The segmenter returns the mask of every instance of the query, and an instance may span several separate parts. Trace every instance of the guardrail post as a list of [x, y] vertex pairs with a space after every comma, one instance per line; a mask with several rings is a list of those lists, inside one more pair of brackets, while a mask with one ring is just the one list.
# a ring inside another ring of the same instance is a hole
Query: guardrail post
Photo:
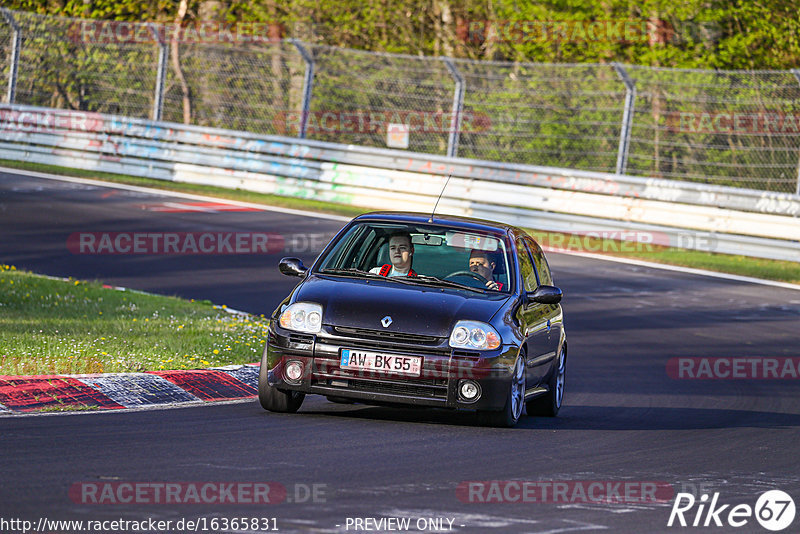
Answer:
[[[800, 159], [798, 162], [798, 172], [796, 190], [796, 194], [800, 196]], [[792, 69], [791, 71], [794, 75], [800, 85], [800, 69]]]
[[7, 91], [7, 103], [12, 105], [15, 101], [15, 97], [18, 71], [19, 56], [21, 44], [21, 32], [10, 10], [4, 8], [0, 8], [3, 17], [12, 30], [11, 47], [8, 84]]
[[310, 101], [312, 93], [312, 89], [314, 73], [314, 62], [313, 58], [299, 40], [291, 39], [290, 42], [295, 46], [305, 62], [305, 70], [302, 101], [302, 111], [299, 138], [304, 139], [306, 136], [307, 123], [310, 110]]
[[624, 84], [626, 88], [626, 94], [620, 136], [616, 169], [616, 174], [624, 174], [626, 173], [633, 115], [636, 92], [635, 84], [626, 71], [623, 66], [617, 63], [612, 63], [613, 67]]
[[151, 29], [155, 37], [159, 47], [157, 72], [156, 79], [152, 120], [158, 121], [162, 120], [163, 102], [165, 81], [169, 51], [167, 43], [162, 38], [154, 24], [151, 24]]
[[444, 63], [453, 77], [455, 82], [455, 86], [451, 114], [452, 114], [449, 134], [448, 139], [447, 156], [453, 158], [457, 156], [458, 147], [462, 118], [464, 91], [464, 79], [450, 58], [443, 58]]

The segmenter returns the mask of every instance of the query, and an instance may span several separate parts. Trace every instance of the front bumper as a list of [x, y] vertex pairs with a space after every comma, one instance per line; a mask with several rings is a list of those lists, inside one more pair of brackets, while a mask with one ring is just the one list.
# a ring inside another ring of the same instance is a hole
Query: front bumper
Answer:
[[[262, 364], [268, 366], [270, 384], [281, 389], [350, 399], [367, 403], [384, 404], [399, 404], [473, 410], [500, 410], [505, 406], [514, 362], [519, 348], [513, 345], [504, 345], [493, 351], [467, 351], [450, 348], [446, 338], [403, 335], [389, 340], [384, 332], [352, 329], [339, 329], [325, 325], [320, 333], [315, 335], [296, 333], [277, 327], [272, 321]], [[343, 348], [370, 351], [396, 355], [422, 356], [421, 376], [414, 377], [340, 368], [340, 353]], [[477, 401], [467, 401], [459, 396], [458, 388], [462, 380], [472, 380], [480, 386], [481, 394]], [[287, 380], [284, 371], [286, 364], [298, 360], [303, 366], [303, 373], [298, 381]]]

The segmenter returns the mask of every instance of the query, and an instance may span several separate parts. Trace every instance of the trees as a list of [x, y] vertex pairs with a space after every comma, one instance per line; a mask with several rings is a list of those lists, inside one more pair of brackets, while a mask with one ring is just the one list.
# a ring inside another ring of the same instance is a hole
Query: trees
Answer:
[[[527, 0], [340, 0], [331, 3], [319, 0], [255, 0], [245, 3], [232, 0], [36, 0], [6, 0], [6, 7], [45, 14], [116, 20], [170, 22], [177, 20], [196, 21], [210, 17], [223, 22], [260, 22], [280, 25], [285, 36], [329, 45], [366, 50], [483, 59], [538, 62], [619, 62], [656, 66], [728, 69], [783, 69], [800, 67], [800, 19], [796, 0], [731, 1], [689, 0], [677, 3], [666, 0], [546, 0], [534, 2]], [[624, 25], [621, 36], [607, 24], [616, 21]], [[599, 37], [586, 34], [599, 29]], [[587, 24], [603, 23], [591, 30]]]
[[[535, 3], [523, 0], [357, 0], [254, 0], [248, 3], [218, 0], [7, 0], [8, 7], [64, 16], [88, 17], [107, 29], [107, 20], [157, 22], [170, 51], [163, 110], [164, 120], [290, 136], [298, 135], [305, 63], [287, 37], [302, 40], [316, 61], [308, 138], [386, 147], [386, 122], [429, 121], [422, 131], [411, 131], [409, 150], [445, 154], [455, 81], [444, 63], [428, 56], [452, 56], [466, 84], [459, 156], [602, 171], [615, 171], [625, 88], [610, 62], [624, 62], [637, 87], [628, 166], [630, 174], [715, 182], [784, 191], [796, 181], [800, 82], [788, 71], [756, 74], [714, 71], [734, 69], [786, 69], [800, 67], [800, 23], [795, 0], [730, 0], [687, 0], [678, 4], [662, 0], [544, 0]], [[100, 39], [74, 32], [77, 19], [51, 19], [19, 12], [23, 36], [17, 95], [20, 103], [149, 117], [153, 107], [158, 41], [121, 43], [99, 31]], [[684, 128], [681, 117], [701, 117], [744, 126], [734, 133], [721, 128]], [[2, 50], [9, 50], [8, 27], [0, 25], [0, 69], [9, 72]], [[249, 28], [257, 39], [242, 42], [226, 40], [225, 34]], [[341, 123], [373, 112], [377, 118], [343, 129]], [[409, 54], [405, 57], [369, 54], [364, 51]]]

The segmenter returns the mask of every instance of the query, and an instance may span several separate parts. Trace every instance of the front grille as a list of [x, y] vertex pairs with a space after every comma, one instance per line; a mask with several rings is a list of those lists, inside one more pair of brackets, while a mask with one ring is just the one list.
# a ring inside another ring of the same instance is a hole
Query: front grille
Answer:
[[432, 383], [438, 381], [414, 379], [413, 383], [388, 382], [373, 380], [354, 379], [345, 376], [340, 376], [331, 380], [316, 380], [312, 381], [312, 385], [330, 386], [332, 380], [334, 383], [346, 380], [348, 386], [340, 386], [343, 390], [391, 394], [444, 399], [447, 399], [447, 388], [446, 383], [443, 385], [433, 385]]
[[436, 397], [447, 398], [447, 388], [426, 387], [419, 384], [406, 384], [388, 383], [365, 381], [353, 380], [349, 385], [349, 389], [353, 390], [380, 393], [385, 393], [407, 395], [436, 398]]
[[289, 333], [289, 342], [299, 344], [309, 344], [313, 343], [314, 337], [313, 335], [300, 334], [294, 333]]
[[372, 339], [380, 341], [393, 341], [403, 343], [424, 344], [428, 345], [435, 344], [439, 344], [444, 338], [435, 336], [401, 333], [350, 327], [333, 326], [333, 328], [337, 333], [362, 339]]
[[404, 378], [394, 375], [390, 376], [377, 372], [366, 370], [360, 370], [342, 369], [339, 365], [339, 360], [314, 358], [313, 371], [314, 376], [323, 379], [329, 378], [334, 379], [357, 380], [364, 380], [370, 382], [382, 381], [380, 382], [403, 381], [400, 383], [405, 383], [405, 381], [410, 381], [417, 385], [429, 387], [442, 387], [446, 388], [448, 382], [447, 373], [441, 371], [423, 363], [423, 377], [410, 377]]

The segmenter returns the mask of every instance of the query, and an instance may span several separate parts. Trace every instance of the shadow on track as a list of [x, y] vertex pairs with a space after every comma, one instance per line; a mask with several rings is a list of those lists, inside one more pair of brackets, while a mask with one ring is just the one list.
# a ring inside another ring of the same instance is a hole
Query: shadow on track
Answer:
[[[791, 414], [756, 411], [705, 408], [629, 407], [569, 406], [562, 409], [562, 414], [555, 418], [523, 416], [515, 429], [548, 430], [692, 430], [738, 428], [756, 428], [775, 429], [800, 427], [800, 414]], [[475, 413], [425, 408], [415, 409], [353, 405], [346, 408], [338, 407], [327, 410], [300, 410], [297, 417], [308, 415], [351, 419], [463, 426], [480, 426]]]

